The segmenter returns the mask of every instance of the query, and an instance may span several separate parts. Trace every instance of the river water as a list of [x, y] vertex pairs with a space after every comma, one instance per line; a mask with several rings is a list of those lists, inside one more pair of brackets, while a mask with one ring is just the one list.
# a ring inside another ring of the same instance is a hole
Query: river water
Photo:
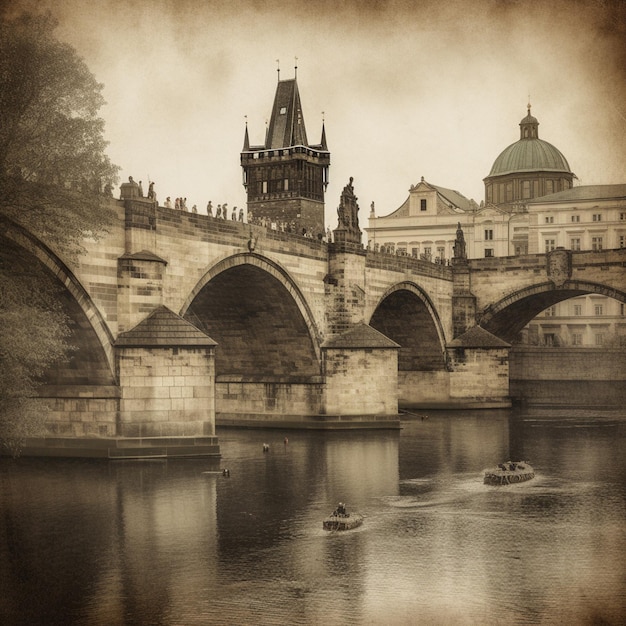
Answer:
[[[112, 461], [22, 459], [0, 460], [0, 623], [5, 624], [536, 624], [623, 624], [626, 620], [626, 414], [571, 413], [533, 415], [492, 411], [464, 413], [439, 412], [405, 421], [401, 432], [290, 432], [218, 429], [222, 460]], [[489, 487], [482, 483], [482, 469], [508, 459], [529, 459], [538, 474], [531, 482], [503, 487]], [[346, 532], [324, 532], [322, 522], [340, 500], [366, 517], [362, 527]], [[226, 466], [231, 476], [219, 473]]]

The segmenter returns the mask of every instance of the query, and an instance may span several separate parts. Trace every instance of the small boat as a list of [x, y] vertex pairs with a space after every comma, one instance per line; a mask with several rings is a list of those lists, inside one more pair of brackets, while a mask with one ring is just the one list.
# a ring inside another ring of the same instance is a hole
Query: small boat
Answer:
[[349, 530], [357, 527], [362, 524], [364, 519], [362, 515], [355, 513], [349, 513], [346, 509], [345, 504], [340, 502], [336, 510], [323, 521], [323, 530]]
[[534, 469], [525, 461], [514, 462], [508, 461], [485, 471], [484, 478], [484, 484], [494, 485], [499, 486], [528, 481], [535, 477]]

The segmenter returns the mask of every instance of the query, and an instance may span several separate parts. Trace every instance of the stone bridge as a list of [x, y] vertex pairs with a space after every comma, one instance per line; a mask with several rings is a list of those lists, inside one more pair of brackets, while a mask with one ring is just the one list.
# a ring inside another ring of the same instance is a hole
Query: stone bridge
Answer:
[[29, 442], [30, 454], [122, 457], [219, 454], [214, 425], [245, 424], [272, 427], [330, 428], [397, 427], [398, 407], [441, 406], [508, 406], [508, 342], [538, 312], [556, 302], [583, 293], [603, 293], [626, 303], [624, 283], [625, 250], [574, 253], [560, 249], [549, 255], [473, 260], [456, 259], [452, 267], [370, 251], [351, 243], [328, 243], [243, 223], [164, 208], [147, 199], [133, 198], [115, 202], [116, 221], [105, 238], [84, 242], [88, 253], [76, 261], [65, 260], [17, 226], [6, 230], [1, 237], [16, 259], [41, 266], [41, 271], [63, 287], [58, 295], [72, 324], [74, 351], [70, 360], [48, 372], [42, 394], [54, 407], [47, 437]]

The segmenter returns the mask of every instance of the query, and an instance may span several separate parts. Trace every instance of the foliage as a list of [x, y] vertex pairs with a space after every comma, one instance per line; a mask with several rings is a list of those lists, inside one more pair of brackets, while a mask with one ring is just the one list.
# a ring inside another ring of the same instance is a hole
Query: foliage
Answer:
[[99, 84], [73, 48], [56, 40], [53, 34], [56, 24], [50, 15], [36, 16], [24, 14], [11, 20], [3, 19], [0, 23], [0, 176], [0, 216], [16, 221], [39, 236], [55, 250], [71, 254], [81, 250], [81, 242], [86, 235], [95, 235], [103, 230], [111, 218], [107, 205], [106, 198], [117, 179], [118, 168], [112, 165], [104, 152], [107, 145], [103, 137], [104, 123], [97, 114], [104, 102], [101, 92], [103, 85]]
[[112, 218], [109, 200], [118, 170], [105, 155], [104, 122], [97, 115], [103, 103], [102, 88], [73, 48], [55, 39], [56, 21], [49, 15], [23, 15], [10, 19], [1, 17], [0, 25], [0, 241], [0, 308], [0, 442], [14, 454], [18, 453], [23, 439], [41, 432], [47, 409], [37, 397], [37, 387], [46, 369], [68, 354], [68, 324], [51, 280], [35, 260], [6, 245], [3, 235], [9, 223], [17, 223], [41, 239], [60, 256], [70, 260], [83, 251], [82, 243], [86, 237], [96, 237], [106, 229]]

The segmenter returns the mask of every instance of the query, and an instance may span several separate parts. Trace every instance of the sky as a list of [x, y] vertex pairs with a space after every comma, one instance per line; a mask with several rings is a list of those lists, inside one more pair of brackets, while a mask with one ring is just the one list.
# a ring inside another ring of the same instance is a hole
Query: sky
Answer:
[[421, 180], [458, 191], [478, 202], [484, 199], [484, 180], [498, 154], [519, 139], [519, 121], [526, 115], [529, 99], [539, 124], [539, 137], [557, 147], [565, 156], [580, 185], [626, 183], [626, 3], [621, 0], [361, 0], [6, 0], [11, 10], [51, 11], [59, 20], [58, 37], [75, 48], [104, 87], [107, 154], [121, 168], [120, 179], [154, 180], [158, 198], [184, 196], [203, 213], [208, 201], [246, 207], [240, 162], [246, 120], [252, 144], [262, 144], [276, 88], [278, 66], [281, 79], [294, 78], [295, 65], [309, 144], [319, 143], [323, 118], [332, 162], [326, 198], [326, 222], [334, 228], [341, 190], [352, 176], [359, 201], [361, 227], [365, 226], [372, 200], [378, 216], [389, 214], [405, 201], [410, 186]]

